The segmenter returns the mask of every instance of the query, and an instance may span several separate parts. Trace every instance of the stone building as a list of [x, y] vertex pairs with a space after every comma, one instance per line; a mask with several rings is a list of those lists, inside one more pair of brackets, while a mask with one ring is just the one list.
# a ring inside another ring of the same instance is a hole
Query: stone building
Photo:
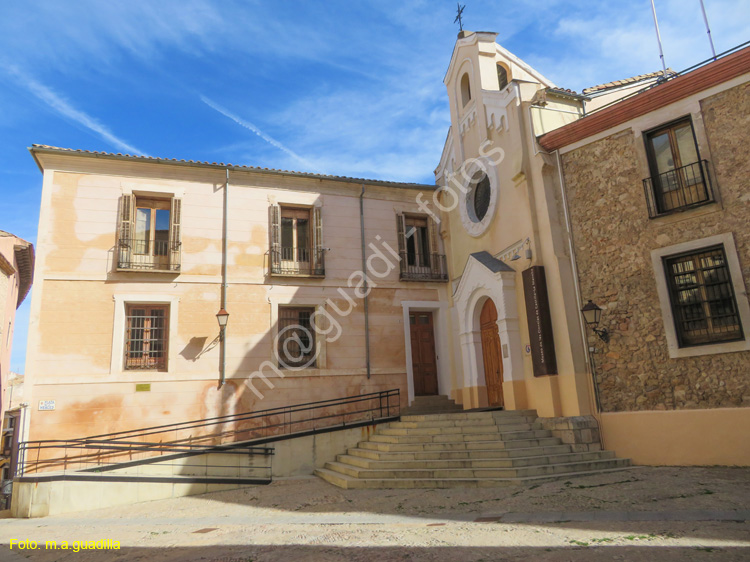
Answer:
[[750, 275], [750, 48], [746, 48], [640, 91], [635, 95], [540, 137], [540, 144], [560, 158], [582, 299], [589, 299], [602, 308], [600, 327], [609, 333], [608, 343], [591, 334], [589, 339], [601, 406], [600, 418], [605, 445], [641, 464], [750, 464], [750, 387], [750, 309], [746, 292]]

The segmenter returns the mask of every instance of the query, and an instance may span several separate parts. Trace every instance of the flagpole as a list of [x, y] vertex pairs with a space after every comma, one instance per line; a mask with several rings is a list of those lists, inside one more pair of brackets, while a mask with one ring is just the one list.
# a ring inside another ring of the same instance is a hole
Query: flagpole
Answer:
[[666, 79], [667, 77], [667, 71], [663, 52], [662, 45], [658, 23], [657, 18], [654, 2], [654, 0], [651, 0], [651, 4], [656, 33], [663, 70], [663, 78]]
[[716, 60], [716, 54], [710, 28], [705, 9], [703, 0], [700, 0], [701, 9], [707, 32], [714, 60]]

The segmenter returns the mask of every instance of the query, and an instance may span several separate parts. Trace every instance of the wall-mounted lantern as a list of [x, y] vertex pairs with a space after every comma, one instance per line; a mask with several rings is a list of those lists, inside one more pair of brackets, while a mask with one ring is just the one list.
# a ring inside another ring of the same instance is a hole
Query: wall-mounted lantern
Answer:
[[602, 309], [590, 300], [588, 302], [581, 310], [587, 325], [592, 331], [598, 335], [600, 339], [606, 343], [609, 342], [610, 337], [606, 328], [599, 329], [598, 327], [601, 317]]
[[229, 313], [223, 308], [216, 314], [216, 317], [223, 337], [223, 334], [228, 322]]

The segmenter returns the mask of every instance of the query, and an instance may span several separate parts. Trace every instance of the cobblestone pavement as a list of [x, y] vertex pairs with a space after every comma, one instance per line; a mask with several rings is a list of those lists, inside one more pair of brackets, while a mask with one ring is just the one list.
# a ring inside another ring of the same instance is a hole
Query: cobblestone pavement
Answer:
[[[267, 486], [138, 504], [131, 506], [27, 520], [0, 520], [0, 560], [19, 561], [203, 561], [208, 562], [337, 561], [451, 561], [472, 562], [502, 560], [625, 560], [750, 560], [750, 468], [638, 468], [626, 471], [524, 487], [436, 490], [341, 490], [315, 478], [281, 480]], [[121, 549], [73, 551], [73, 541], [118, 541]], [[38, 548], [21, 550], [15, 541], [36, 540]], [[56, 541], [58, 549], [46, 548], [46, 541]], [[63, 541], [68, 541], [69, 550], [62, 550]]]

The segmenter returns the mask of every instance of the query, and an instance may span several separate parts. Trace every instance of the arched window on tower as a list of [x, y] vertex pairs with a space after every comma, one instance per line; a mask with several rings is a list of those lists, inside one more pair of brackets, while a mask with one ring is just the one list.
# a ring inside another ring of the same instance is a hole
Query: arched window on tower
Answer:
[[471, 94], [469, 76], [466, 72], [461, 79], [461, 90], [462, 102], [463, 106], [467, 105], [471, 99]]
[[506, 68], [502, 64], [498, 63], [497, 66], [497, 73], [498, 77], [499, 89], [502, 90], [507, 86], [508, 82], [508, 74]]

